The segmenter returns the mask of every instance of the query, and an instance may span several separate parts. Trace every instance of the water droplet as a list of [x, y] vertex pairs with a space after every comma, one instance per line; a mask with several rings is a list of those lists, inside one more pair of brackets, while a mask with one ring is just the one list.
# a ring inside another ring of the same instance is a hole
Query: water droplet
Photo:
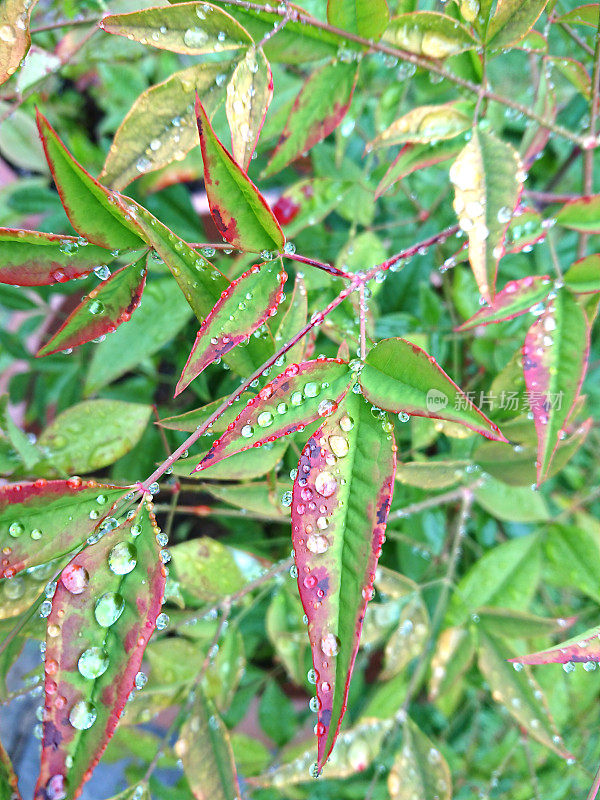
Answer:
[[323, 535], [313, 533], [307, 537], [306, 544], [308, 550], [314, 554], [321, 554], [327, 551], [329, 544], [327, 538]]
[[60, 774], [55, 774], [46, 782], [45, 791], [47, 800], [66, 800], [68, 786], [66, 778]]
[[137, 551], [134, 544], [127, 542], [120, 542], [114, 546], [109, 555], [108, 559], [109, 567], [114, 574], [123, 575], [130, 573], [135, 567], [137, 563]]
[[319, 403], [318, 410], [318, 416], [323, 417], [329, 416], [334, 413], [337, 409], [337, 405], [336, 401], [329, 399], [324, 399]]
[[111, 626], [118, 620], [122, 613], [125, 605], [123, 597], [119, 594], [114, 592], [108, 592], [101, 596], [96, 604], [94, 613], [97, 621], [101, 627], [107, 628]]
[[258, 415], [257, 422], [259, 426], [265, 428], [270, 426], [273, 422], [273, 414], [267, 411], [264, 411]]
[[21, 522], [15, 521], [10, 524], [8, 531], [13, 538], [17, 538], [21, 536], [24, 532], [25, 528]]
[[281, 504], [282, 506], [287, 507], [291, 506], [292, 500], [292, 493], [291, 491], [287, 491], [282, 494], [281, 500]]
[[330, 448], [332, 452], [336, 457], [341, 458], [345, 457], [349, 451], [349, 445], [348, 441], [345, 437], [336, 435], [331, 435], [328, 440]]
[[326, 657], [334, 657], [339, 653], [340, 641], [338, 637], [331, 633], [323, 634], [321, 641], [321, 648]]
[[331, 473], [326, 471], [322, 471], [317, 476], [315, 480], [315, 488], [318, 493], [325, 497], [331, 496], [337, 488], [337, 481]]
[[318, 697], [314, 696], [310, 699], [309, 703], [309, 707], [312, 712], [317, 713], [319, 710], [321, 705], [319, 700]]
[[84, 567], [78, 564], [71, 563], [66, 566], [61, 575], [61, 581], [65, 588], [72, 594], [77, 595], [82, 593], [87, 588], [89, 581], [89, 576]]
[[72, 726], [78, 730], [86, 730], [92, 727], [97, 717], [97, 712], [94, 704], [88, 701], [82, 700], [76, 703], [71, 709], [69, 715], [69, 720]]
[[167, 614], [162, 613], [157, 616], [156, 622], [156, 626], [157, 630], [164, 630], [168, 625], [170, 620]]
[[354, 426], [354, 422], [352, 418], [346, 414], [340, 420], [339, 425], [341, 429], [345, 432], [349, 432]]
[[83, 652], [78, 661], [78, 670], [84, 678], [93, 679], [100, 677], [105, 672], [109, 665], [109, 658], [105, 650], [100, 647], [91, 647]]
[[249, 438], [253, 436], [254, 431], [253, 427], [249, 425], [244, 425], [241, 430], [241, 435], [245, 438]]

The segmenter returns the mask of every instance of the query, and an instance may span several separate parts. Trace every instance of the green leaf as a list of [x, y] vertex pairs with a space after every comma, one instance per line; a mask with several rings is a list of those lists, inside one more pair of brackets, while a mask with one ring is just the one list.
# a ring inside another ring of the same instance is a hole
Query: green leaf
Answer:
[[282, 169], [331, 133], [339, 125], [349, 108], [358, 76], [358, 69], [355, 63], [349, 63], [342, 61], [335, 61], [325, 64], [312, 72], [304, 84], [293, 105], [277, 145], [263, 175], [272, 175]]
[[[297, 332], [306, 325], [308, 311], [306, 286], [302, 274], [297, 273], [295, 278], [293, 291], [289, 299], [289, 305], [280, 305], [278, 314], [274, 321], [278, 325], [274, 334], [275, 347], [279, 347], [293, 338]], [[284, 356], [283, 365], [287, 366], [292, 363], [298, 363], [302, 362], [306, 346], [306, 342], [303, 337], [299, 342], [289, 349]], [[285, 309], [283, 313], [280, 312]]]
[[94, 288], [69, 316], [60, 328], [44, 346], [38, 351], [37, 356], [44, 356], [74, 347], [113, 332], [119, 325], [128, 320], [139, 305], [145, 284], [147, 271], [146, 264], [147, 258], [145, 254], [141, 259], [118, 270], [107, 279]]
[[545, 521], [550, 518], [549, 510], [543, 497], [529, 486], [512, 486], [487, 476], [483, 484], [474, 490], [476, 501], [492, 515], [497, 519], [520, 522], [530, 522]]
[[[0, 124], [0, 153], [15, 166], [27, 171], [41, 173], [45, 175], [49, 173], [48, 166], [35, 122], [30, 114], [11, 104], [0, 100], [0, 113], [2, 120]], [[17, 79], [18, 91], [22, 93], [26, 87], [23, 83], [27, 59], [18, 73]], [[60, 60], [56, 59], [58, 63], [53, 68], [48, 65], [44, 66], [43, 77], [60, 65]]]
[[538, 441], [537, 478], [538, 484], [545, 481], [565, 425], [578, 398], [587, 367], [590, 330], [584, 311], [570, 292], [564, 288], [559, 290], [544, 312], [528, 331], [523, 348], [523, 367], [526, 385], [530, 395], [530, 406], [533, 414]]
[[274, 442], [268, 442], [259, 447], [253, 447], [243, 452], [238, 452], [202, 469], [202, 473], [196, 472], [196, 467], [207, 453], [203, 453], [178, 460], [173, 467], [173, 474], [181, 476], [199, 478], [206, 480], [229, 480], [233, 481], [246, 480], [262, 476], [274, 469], [283, 456], [289, 443], [284, 439]]
[[8, 410], [9, 399], [7, 395], [0, 396], [0, 430], [5, 434], [6, 438], [23, 464], [26, 470], [30, 470], [41, 459], [42, 455], [34, 443], [32, 443], [26, 433], [16, 426], [11, 417]]
[[571, 24], [584, 25], [597, 29], [599, 17], [599, 3], [591, 3], [574, 8], [555, 18], [555, 22], [561, 22]]
[[[200, 408], [175, 416], [161, 419], [158, 424], [168, 429], [188, 432], [192, 432], [205, 423], [215, 410], [220, 407], [227, 398], [222, 397]], [[228, 425], [233, 422], [241, 409], [253, 396], [250, 392], [245, 392], [217, 418], [211, 427], [211, 432], [216, 433], [224, 432]]]
[[209, 53], [237, 50], [253, 42], [250, 35], [231, 15], [215, 6], [205, 2], [187, 2], [136, 11], [132, 13], [106, 16], [98, 24], [108, 33], [119, 35], [157, 48], [187, 55], [201, 55]]
[[533, 738], [565, 759], [573, 757], [565, 749], [549, 711], [543, 693], [533, 677], [524, 670], [516, 671], [511, 664], [507, 662], [507, 655], [512, 654], [504, 640], [500, 641], [479, 628], [479, 639], [478, 662], [481, 671], [490, 688], [494, 700], [504, 706], [522, 728]]
[[402, 746], [396, 756], [388, 778], [388, 788], [390, 800], [411, 800], [417, 796], [421, 800], [452, 800], [452, 785], [450, 769], [441, 752], [409, 717], [403, 725]]
[[485, 44], [487, 49], [501, 50], [517, 43], [531, 30], [547, 4], [548, 0], [498, 0], [494, 14], [488, 25]]
[[484, 607], [477, 610], [478, 623], [493, 634], [513, 638], [539, 637], [560, 632], [572, 626], [577, 619], [576, 617], [553, 619], [555, 618], [541, 617], [526, 612], [513, 609], [489, 608]]
[[117, 726], [120, 715], [134, 686], [148, 640], [153, 632], [160, 612], [165, 583], [165, 572], [156, 538], [158, 532], [150, 504], [142, 503], [135, 515], [75, 557], [62, 572], [52, 600], [52, 609], [48, 618], [45, 664], [45, 687], [46, 693], [40, 775], [35, 796], [52, 796], [70, 800], [78, 796], [81, 785], [87, 780]]
[[524, 175], [519, 155], [511, 146], [485, 130], [479, 128], [473, 130], [472, 138], [463, 149], [450, 169], [450, 177], [455, 189], [454, 208], [458, 216], [460, 226], [469, 236], [469, 260], [481, 294], [489, 304], [493, 303], [498, 262], [502, 255], [507, 227], [521, 194]]
[[564, 283], [572, 292], [585, 294], [599, 292], [600, 290], [600, 254], [594, 254], [574, 262], [564, 275]]
[[396, 472], [396, 480], [403, 484], [424, 489], [444, 489], [466, 480], [467, 476], [466, 468], [469, 462], [463, 461], [425, 461], [423, 462], [410, 462], [398, 464]]
[[135, 446], [147, 426], [152, 410], [150, 406], [113, 400], [89, 400], [77, 404], [58, 415], [39, 437], [38, 446], [47, 451], [47, 462], [37, 468], [52, 474], [57, 470], [65, 473], [92, 472], [113, 463]]
[[429, 58], [442, 59], [475, 48], [477, 43], [468, 28], [447, 15], [430, 11], [418, 11], [395, 16], [391, 21], [383, 36], [383, 41], [392, 45]]
[[273, 97], [273, 80], [270, 66], [262, 49], [249, 48], [244, 58], [240, 60], [234, 71], [227, 88], [226, 113], [232, 137], [232, 155], [235, 161], [247, 172], [268, 109]]
[[442, 631], [437, 640], [431, 663], [431, 675], [429, 687], [429, 701], [434, 701], [456, 687], [460, 685], [460, 680], [471, 664], [475, 651], [473, 640], [469, 631], [460, 627], [449, 627]]
[[226, 79], [231, 75], [232, 65], [227, 63], [213, 63], [208, 62], [194, 65], [174, 73], [163, 81], [142, 92], [134, 102], [117, 131], [99, 178], [107, 185], [121, 190], [141, 175], [162, 168], [175, 160], [179, 161], [198, 144], [194, 107], [195, 91], [200, 98], [209, 116], [213, 115], [224, 99]]
[[121, 208], [115, 196], [88, 173], [75, 161], [44, 116], [37, 112], [38, 127], [48, 162], [62, 202], [69, 219], [76, 230], [94, 244], [111, 249], [140, 248], [143, 243], [137, 231], [137, 226]]
[[488, 419], [466, 396], [433, 359], [423, 350], [405, 339], [395, 338], [380, 341], [368, 354], [359, 378], [365, 397], [379, 407], [397, 413], [404, 413], [459, 422], [489, 439], [505, 440], [497, 426]]
[[[269, 37], [264, 46], [265, 54], [270, 61], [288, 64], [298, 64], [337, 56], [340, 41], [337, 35], [328, 31], [291, 19], [277, 35]], [[225, 6], [250, 34], [255, 42], [260, 42], [267, 34], [271, 34], [275, 25], [281, 22], [281, 17], [276, 11], [232, 6], [223, 0], [215, 5]], [[291, 6], [299, 10], [298, 6]]]
[[[380, 567], [377, 571], [376, 581], [377, 589], [388, 597], [399, 597], [404, 600], [397, 625], [394, 629], [385, 646], [384, 655], [383, 669], [380, 675], [380, 680], [389, 680], [402, 672], [412, 659], [418, 656], [424, 651], [430, 631], [430, 624], [429, 615], [420, 592], [416, 584], [403, 576], [393, 574], [391, 570], [385, 570]], [[381, 575], [382, 571], [387, 580], [382, 580]]]
[[[212, 603], [237, 592], [253, 577], [251, 566], [252, 561], [249, 556], [244, 560], [245, 554], [227, 547], [221, 543], [208, 537], [202, 537], [178, 544], [170, 548], [174, 577], [179, 584], [187, 603]], [[258, 565], [254, 564], [254, 571], [258, 573]]]
[[205, 183], [211, 214], [220, 233], [227, 241], [237, 247], [258, 252], [284, 249], [285, 238], [278, 223], [263, 196], [241, 168], [223, 146], [216, 136], [200, 100], [196, 99], [196, 112], [204, 169]]
[[182, 759], [185, 775], [196, 800], [230, 800], [239, 796], [240, 792], [228, 731], [216, 711], [212, 702], [197, 688], [195, 701], [190, 714], [182, 728], [175, 749], [176, 754]]
[[143, 300], [132, 319], [122, 325], [103, 342], [95, 345], [84, 386], [84, 393], [89, 395], [126, 373], [151, 356], [174, 338], [187, 323], [192, 315], [190, 307], [183, 297], [177, 284], [171, 278], [150, 281], [144, 292]]
[[292, 702], [288, 698], [274, 681], [270, 681], [267, 686], [261, 698], [258, 710], [258, 714], [260, 725], [265, 734], [279, 746], [283, 745], [293, 738], [296, 726], [296, 716]]
[[585, 196], [568, 202], [561, 208], [555, 216], [557, 223], [564, 227], [577, 231], [587, 233], [600, 233], [600, 195]]
[[587, 630], [557, 645], [535, 653], [510, 659], [513, 663], [530, 665], [554, 663], [569, 664], [573, 667], [575, 663], [583, 663], [586, 670], [586, 664], [593, 668], [600, 659], [600, 649], [599, 640], [600, 628], [598, 626]]
[[[384, 417], [375, 419], [369, 406], [360, 395], [351, 392], [308, 442], [301, 455], [294, 484], [292, 502], [292, 535], [301, 601], [308, 619], [308, 629], [317, 681], [318, 715], [317, 731], [319, 769], [323, 766], [330, 754], [338, 734], [346, 706], [351, 675], [359, 643], [360, 631], [385, 533], [385, 527], [392, 495], [396, 460], [390, 423]], [[369, 470], [363, 469], [368, 460]]]
[[559, 586], [566, 586], [573, 588], [600, 603], [600, 590], [597, 579], [596, 565], [600, 550], [600, 542], [593, 531], [573, 526], [554, 526], [546, 537], [544, 543], [548, 572], [551, 582]]
[[283, 287], [287, 278], [280, 259], [262, 264], [256, 264], [231, 283], [223, 293], [202, 324], [175, 391], [175, 397], [182, 391], [215, 360], [222, 357], [236, 346], [248, 341], [252, 333], [258, 329], [269, 317], [274, 315], [279, 304], [283, 298]]
[[540, 567], [539, 538], [533, 534], [525, 536], [499, 544], [480, 558], [459, 582], [451, 602], [448, 615], [454, 625], [460, 624], [467, 619], [469, 613], [483, 606], [500, 606], [513, 609], [525, 609], [536, 590]]
[[553, 283], [548, 275], [542, 276], [530, 276], [514, 281], [510, 281], [495, 297], [492, 306], [485, 306], [472, 317], [457, 328], [458, 331], [466, 330], [482, 325], [510, 320], [529, 311], [535, 306], [544, 300], [553, 289]]
[[274, 485], [267, 482], [246, 482], [236, 485], [220, 485], [212, 483], [201, 485], [201, 489], [216, 498], [244, 510], [249, 513], [268, 518], [282, 519], [289, 514], [289, 508], [281, 505], [280, 500], [281, 496], [291, 488], [291, 484], [285, 483]]
[[30, 16], [38, 0], [3, 0], [0, 4], [0, 61], [0, 84], [5, 83], [15, 72], [29, 49], [31, 41], [29, 29]]
[[96, 267], [104, 263], [112, 261], [112, 255], [106, 250], [90, 244], [83, 245], [74, 237], [35, 231], [0, 228], [0, 283], [22, 286], [36, 286], [60, 283], [87, 275]]
[[389, 10], [386, 0], [327, 0], [327, 20], [331, 25], [356, 34], [364, 38], [378, 40], [386, 28], [389, 20]]
[[273, 207], [273, 211], [278, 221], [282, 226], [289, 239], [305, 228], [316, 224], [337, 208], [354, 184], [350, 181], [335, 180], [330, 178], [317, 177], [306, 179], [287, 187], [277, 202]]
[[451, 102], [439, 105], [431, 105], [421, 106], [413, 109], [396, 120], [366, 146], [368, 151], [403, 143], [430, 143], [453, 138], [470, 129], [472, 124], [471, 116], [469, 112], [471, 107], [462, 102]]
[[291, 679], [300, 686], [305, 686], [307, 678], [307, 663], [309, 663], [309, 645], [305, 627], [302, 622], [303, 610], [296, 591], [293, 595], [287, 587], [283, 587], [278, 591], [274, 593], [266, 614], [265, 623], [268, 638], [275, 651], [275, 658], [282, 663]]
[[21, 800], [21, 795], [18, 786], [18, 782], [12, 762], [2, 744], [0, 742], [0, 800]]
[[[372, 717], [364, 717], [354, 726], [344, 731], [323, 770], [321, 776], [324, 780], [347, 778], [367, 769], [380, 753], [385, 737], [393, 728], [393, 721], [389, 719], [379, 719]], [[316, 757], [316, 749], [305, 743], [304, 747], [298, 746], [293, 752], [298, 754], [290, 762], [269, 770], [255, 781], [261, 786], [271, 786], [284, 791], [286, 787], [313, 781], [312, 771], [307, 768]]]
[[69, 552], [82, 544], [110, 513], [118, 499], [128, 491], [121, 487], [100, 484], [75, 477], [68, 480], [47, 481], [42, 479], [34, 483], [8, 484], [0, 487], [0, 541], [3, 553], [1, 577], [9, 577], [24, 569], [44, 564]]
[[425, 144], [407, 144], [403, 147], [398, 155], [390, 165], [385, 174], [379, 183], [375, 192], [375, 198], [379, 197], [400, 180], [413, 173], [445, 161], [457, 155], [460, 151], [462, 142], [451, 139], [438, 142], [429, 142]]
[[292, 365], [263, 388], [256, 397], [252, 398], [224, 434], [215, 441], [208, 453], [198, 465], [198, 469], [203, 471], [229, 456], [302, 430], [305, 426], [333, 412], [341, 398], [347, 391], [354, 376], [347, 364], [336, 359], [320, 359]]

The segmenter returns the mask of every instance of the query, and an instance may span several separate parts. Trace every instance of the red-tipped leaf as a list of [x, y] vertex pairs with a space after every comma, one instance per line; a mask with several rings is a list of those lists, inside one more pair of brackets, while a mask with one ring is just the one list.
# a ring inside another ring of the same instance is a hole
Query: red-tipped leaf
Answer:
[[70, 315], [53, 337], [38, 351], [37, 356], [44, 356], [83, 344], [113, 331], [123, 322], [128, 321], [140, 302], [146, 279], [146, 255], [139, 260], [120, 269], [92, 290]]
[[10, 484], [0, 487], [0, 539], [1, 559], [0, 578], [11, 577], [21, 570], [47, 562], [67, 553], [82, 544], [102, 522], [120, 498], [127, 492], [127, 488], [100, 484], [92, 480], [83, 481], [75, 477], [68, 480], [38, 480], [33, 483]]
[[212, 216], [219, 231], [224, 238], [236, 247], [257, 252], [268, 251], [280, 251], [284, 247], [285, 237], [279, 225], [265, 199], [237, 162], [231, 156], [216, 136], [203, 106], [197, 96], [196, 101], [196, 112], [204, 170], [204, 176], [207, 195]]
[[99, 542], [80, 553], [65, 567], [58, 581], [47, 626], [45, 665], [45, 703], [40, 774], [35, 792], [36, 800], [58, 799], [69, 800], [78, 797], [113, 733], [135, 683], [145, 649], [160, 614], [165, 585], [165, 570], [159, 555], [160, 548], [156, 540], [157, 529], [151, 505], [143, 503], [134, 517], [104, 536]]
[[572, 409], [578, 397], [587, 366], [589, 350], [589, 326], [583, 309], [568, 289], [560, 289], [555, 298], [528, 331], [523, 348], [523, 371], [538, 440], [537, 475], [538, 484], [546, 479], [559, 442]]
[[600, 661], [600, 626], [588, 630], [553, 647], [527, 655], [517, 657], [509, 659], [513, 663], [535, 665], [553, 663], [570, 664], [578, 663], [591, 664], [587, 669], [594, 669], [596, 663]]
[[333, 748], [346, 707], [349, 686], [367, 603], [371, 596], [377, 563], [385, 536], [385, 527], [393, 490], [396, 454], [391, 424], [384, 413], [374, 418], [370, 407], [360, 395], [349, 393], [337, 410], [309, 440], [301, 455], [292, 494], [292, 536], [301, 602], [308, 619], [308, 630], [317, 682], [318, 715], [317, 732], [319, 769], [323, 766]]
[[223, 356], [233, 348], [243, 342], [271, 316], [275, 315], [277, 307], [283, 298], [283, 287], [287, 276], [282, 267], [282, 262], [278, 260], [254, 266], [229, 285], [202, 324], [191, 352], [175, 390], [176, 396], [213, 361]]
[[478, 326], [510, 320], [531, 310], [536, 305], [543, 301], [552, 290], [553, 285], [549, 276], [529, 276], [519, 280], [511, 281], [496, 295], [492, 304], [484, 307], [472, 317], [457, 328], [457, 331], [467, 330]]
[[89, 274], [94, 268], [112, 260], [112, 255], [104, 249], [85, 242], [85, 246], [75, 237], [36, 231], [0, 228], [0, 283], [23, 286], [36, 286], [60, 283]]
[[337, 359], [321, 358], [299, 364], [293, 364], [262, 389], [257, 396], [252, 398], [226, 431], [214, 444], [198, 466], [196, 471], [212, 466], [228, 456], [302, 430], [305, 426], [334, 411], [341, 398], [347, 391], [354, 377], [347, 364]]

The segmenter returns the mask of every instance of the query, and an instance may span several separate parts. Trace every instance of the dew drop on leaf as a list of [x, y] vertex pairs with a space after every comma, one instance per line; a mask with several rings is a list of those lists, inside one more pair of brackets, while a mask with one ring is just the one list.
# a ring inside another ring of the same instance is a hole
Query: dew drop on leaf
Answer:
[[349, 445], [348, 441], [345, 437], [336, 435], [331, 435], [328, 440], [331, 451], [334, 455], [339, 458], [346, 456], [349, 451]]
[[122, 596], [115, 592], [108, 592], [101, 596], [96, 603], [94, 614], [98, 623], [102, 627], [107, 628], [113, 625], [120, 617], [124, 609], [124, 600]]
[[93, 679], [100, 677], [105, 672], [109, 665], [109, 658], [105, 650], [100, 647], [91, 647], [83, 652], [78, 661], [78, 667], [79, 671], [84, 678]]
[[87, 588], [89, 581], [89, 575], [83, 566], [76, 564], [70, 564], [66, 566], [61, 575], [61, 581], [65, 588], [72, 594], [76, 595], [80, 594]]
[[337, 636], [331, 633], [327, 633], [322, 637], [321, 644], [321, 648], [324, 654], [328, 657], [332, 657], [336, 656], [339, 652], [340, 646], [340, 641]]
[[92, 727], [96, 719], [97, 715], [96, 707], [90, 701], [80, 700], [71, 709], [69, 715], [69, 721], [73, 727], [79, 730], [86, 730]]
[[315, 480], [315, 488], [318, 493], [325, 497], [331, 496], [337, 488], [337, 481], [330, 472], [322, 471], [317, 476]]
[[137, 551], [134, 544], [127, 542], [120, 542], [114, 546], [109, 555], [108, 559], [109, 567], [114, 574], [123, 575], [130, 573], [135, 567], [137, 563]]
[[15, 521], [10, 524], [8, 532], [13, 538], [17, 538], [21, 536], [25, 529], [21, 522]]
[[55, 774], [50, 778], [46, 784], [45, 791], [47, 800], [66, 800], [68, 785], [65, 777], [60, 774]]
[[341, 429], [345, 432], [349, 432], [354, 426], [354, 421], [350, 416], [346, 414], [340, 420], [339, 425]]

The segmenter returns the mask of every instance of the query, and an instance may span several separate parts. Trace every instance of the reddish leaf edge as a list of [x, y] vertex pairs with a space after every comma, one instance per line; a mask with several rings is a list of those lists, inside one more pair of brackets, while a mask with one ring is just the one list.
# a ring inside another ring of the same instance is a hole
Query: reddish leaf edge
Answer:
[[[147, 265], [129, 305], [121, 311], [117, 320], [103, 320], [106, 324], [100, 329], [96, 329], [89, 337], [79, 342], [68, 345], [70, 347], [77, 347], [90, 342], [100, 335], [112, 332], [124, 322], [128, 321], [141, 302], [142, 294], [144, 290], [147, 276]], [[77, 307], [73, 310], [69, 316], [48, 342], [39, 349], [35, 356], [37, 358], [48, 356], [60, 352], [64, 349], [64, 345], [50, 349], [52, 343], [68, 325], [71, 321], [81, 310], [87, 301], [94, 298], [107, 283], [125, 270], [133, 267], [140, 259], [114, 272], [107, 280], [97, 285]], [[103, 322], [102, 318], [98, 318], [98, 323]]]
[[[250, 185], [256, 194], [256, 197], [265, 210], [272, 216], [274, 224], [281, 235], [281, 248], [285, 244], [286, 238], [281, 227], [268, 203], [258, 188], [217, 137], [199, 97], [196, 91], [195, 111], [203, 160], [206, 165], [208, 159], [203, 131], [204, 126], [211, 132], [228, 165], [232, 174], [239, 173]], [[210, 211], [216, 226], [223, 238], [237, 246], [237, 228], [235, 228], [235, 235], [232, 236], [232, 232], [227, 229], [231, 226], [225, 226], [219, 210], [212, 202], [210, 193], [206, 192]]]
[[[480, 315], [498, 310], [497, 305], [498, 298], [512, 285], [517, 284], [519, 281], [509, 281], [504, 288], [495, 295], [493, 303], [484, 307], [474, 315], [459, 326], [454, 327], [454, 332], [462, 332], [477, 327], [509, 321], [525, 314], [530, 313], [531, 307], [520, 310], [497, 319], [489, 320], [484, 318], [478, 319]], [[541, 280], [548, 279], [548, 295], [553, 290], [553, 283], [548, 275], [539, 276]]]

